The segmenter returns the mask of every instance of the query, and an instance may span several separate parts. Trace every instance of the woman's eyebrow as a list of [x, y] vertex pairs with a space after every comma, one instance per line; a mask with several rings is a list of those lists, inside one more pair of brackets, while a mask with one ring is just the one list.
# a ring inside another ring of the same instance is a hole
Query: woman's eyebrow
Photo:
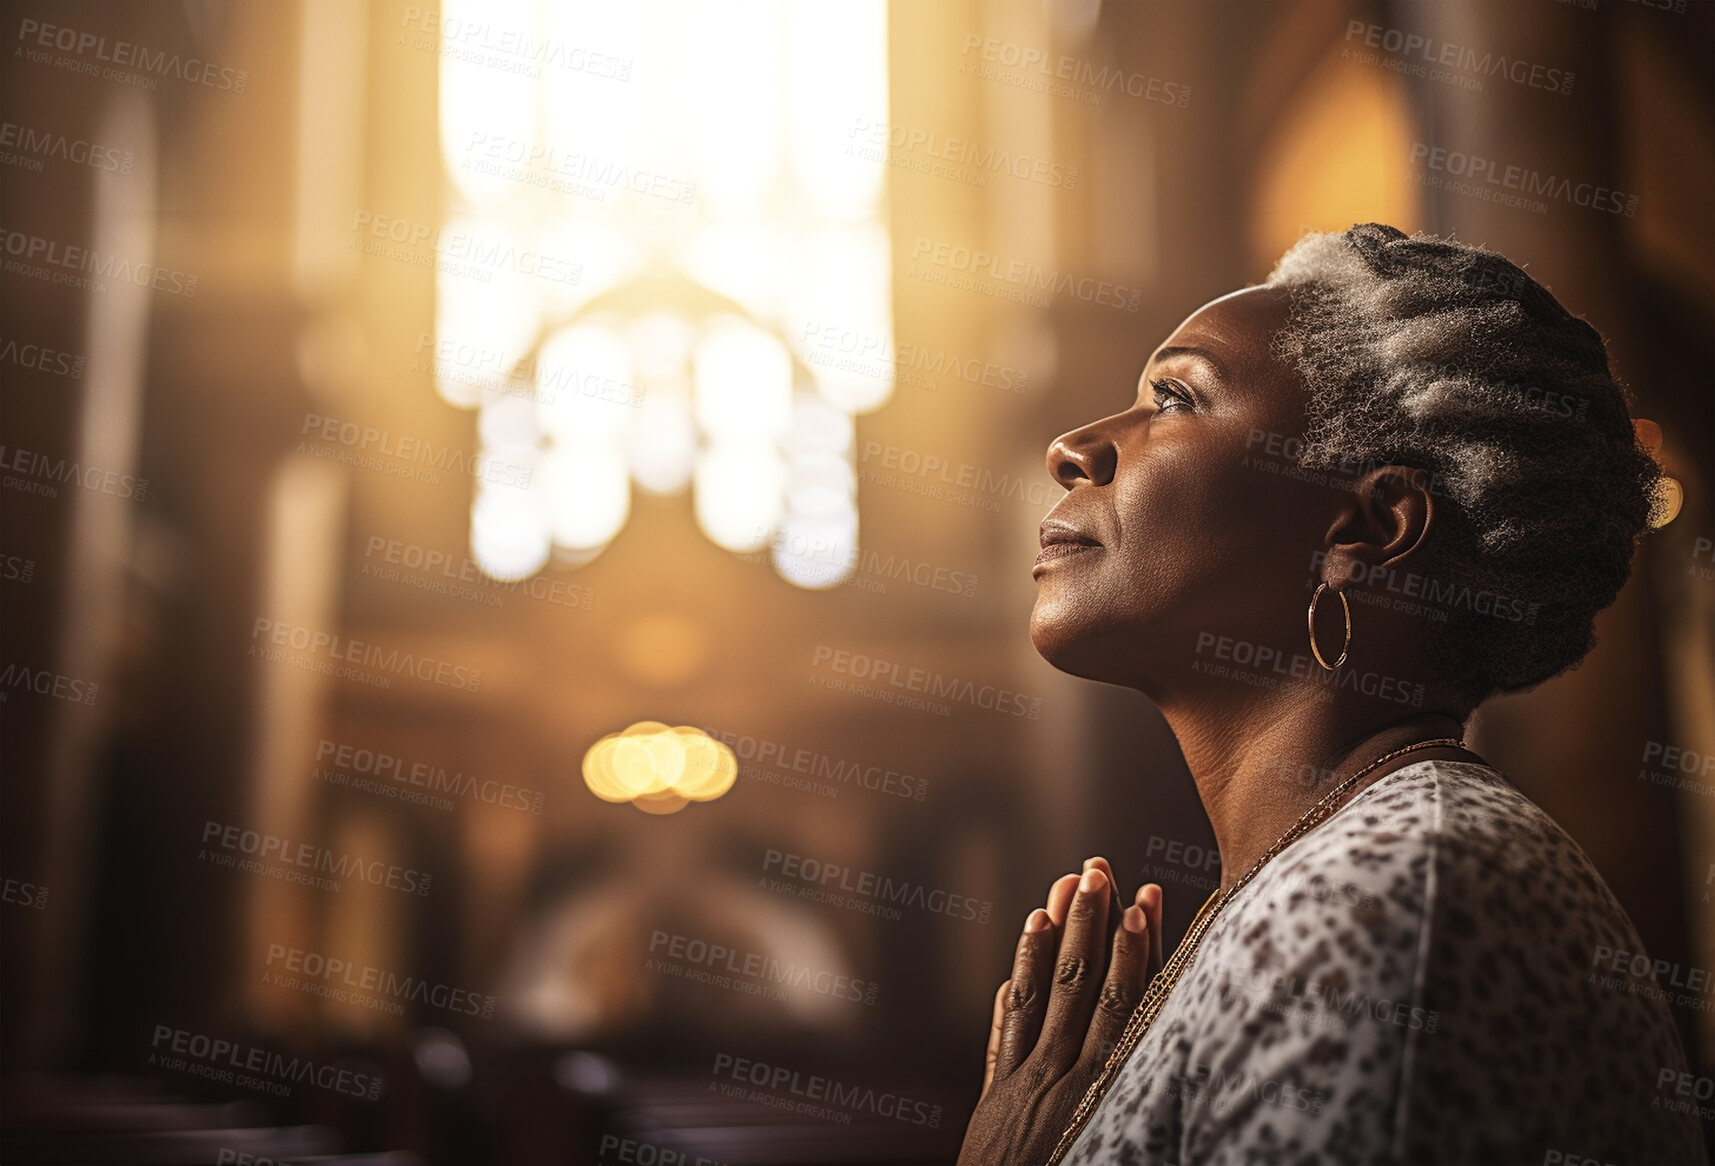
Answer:
[[1176, 358], [1187, 358], [1199, 360], [1208, 366], [1218, 378], [1224, 378], [1225, 371], [1218, 360], [1205, 349], [1189, 346], [1169, 346], [1158, 350], [1150, 363], [1157, 363]]

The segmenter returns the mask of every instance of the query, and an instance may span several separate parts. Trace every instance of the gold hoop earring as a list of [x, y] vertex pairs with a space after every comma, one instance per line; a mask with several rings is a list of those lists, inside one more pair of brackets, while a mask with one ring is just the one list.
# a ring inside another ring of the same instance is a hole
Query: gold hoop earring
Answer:
[[1343, 593], [1335, 588], [1333, 593], [1340, 598], [1343, 610], [1345, 630], [1342, 648], [1338, 658], [1331, 664], [1326, 661], [1319, 649], [1314, 623], [1317, 604], [1322, 593], [1330, 587], [1324, 582], [1317, 587], [1310, 602], [1307, 618], [1310, 645], [1315, 659], [1325, 670], [1333, 671], [1346, 661], [1351, 640], [1351, 615], [1349, 603]]

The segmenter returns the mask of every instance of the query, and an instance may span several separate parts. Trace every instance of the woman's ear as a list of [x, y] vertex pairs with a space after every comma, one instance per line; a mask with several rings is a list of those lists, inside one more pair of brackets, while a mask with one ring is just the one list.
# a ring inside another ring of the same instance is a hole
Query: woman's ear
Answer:
[[1366, 472], [1351, 481], [1349, 499], [1341, 508], [1326, 534], [1322, 581], [1339, 590], [1372, 574], [1390, 570], [1420, 550], [1434, 524], [1436, 508], [1433, 492], [1433, 476], [1429, 471], [1407, 466], [1384, 466]]

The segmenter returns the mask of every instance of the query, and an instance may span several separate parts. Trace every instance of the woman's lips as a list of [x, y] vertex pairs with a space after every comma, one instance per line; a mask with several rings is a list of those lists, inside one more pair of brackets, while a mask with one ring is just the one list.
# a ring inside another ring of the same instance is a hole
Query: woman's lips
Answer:
[[1070, 525], [1061, 521], [1049, 520], [1042, 524], [1039, 537], [1041, 549], [1035, 560], [1035, 568], [1039, 569], [1051, 562], [1070, 557], [1083, 552], [1102, 548], [1101, 544]]
[[1042, 547], [1034, 561], [1034, 569], [1040, 569], [1052, 562], [1074, 556], [1084, 552], [1101, 549], [1100, 545], [1092, 542], [1054, 542]]

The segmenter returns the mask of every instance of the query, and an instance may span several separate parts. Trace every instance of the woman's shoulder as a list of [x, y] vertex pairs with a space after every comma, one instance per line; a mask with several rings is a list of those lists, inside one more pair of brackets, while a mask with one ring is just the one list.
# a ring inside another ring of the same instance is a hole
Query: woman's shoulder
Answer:
[[[1315, 961], [1336, 950], [1343, 960], [1402, 981], [1421, 993], [1430, 982], [1449, 992], [1462, 980], [1472, 993], [1512, 986], [1540, 1001], [1560, 995], [1588, 1000], [1593, 978], [1616, 953], [1641, 954], [1643, 946], [1629, 917], [1587, 855], [1554, 820], [1495, 769], [1473, 763], [1430, 761], [1407, 767], [1368, 787], [1324, 824], [1286, 849], [1256, 877], [1234, 914], [1269, 921], [1279, 955]], [[1503, 985], [1514, 974], [1530, 984]]]
[[1700, 1161], [1696, 1118], [1672, 1109], [1660, 1082], [1677, 1082], [1686, 1065], [1660, 985], [1611, 972], [1617, 952], [1638, 953], [1635, 966], [1654, 969], [1625, 913], [1575, 841], [1496, 770], [1464, 763], [1424, 762], [1387, 775], [1264, 867], [1222, 911], [1164, 1015], [1159, 1051], [1177, 1051], [1169, 1079], [1187, 1112], [1184, 1161], [1232, 1157], [1231, 1146], [1268, 1146], [1267, 1158], [1385, 1161], [1553, 1161], [1556, 1151], [1574, 1160]]
[[1412, 891], [1447, 891], [1446, 880], [1474, 880], [1504, 894], [1509, 889], [1537, 901], [1573, 892], [1611, 900], [1595, 869], [1576, 842], [1546, 813], [1497, 770], [1482, 764], [1448, 761], [1426, 761], [1401, 768], [1363, 791], [1319, 828], [1284, 851], [1276, 861], [1280, 872], [1345, 880], [1412, 899]]
[[1589, 858], [1560, 825], [1493, 767], [1463, 762], [1429, 761], [1405, 767], [1367, 788], [1325, 823], [1286, 849], [1254, 879], [1241, 914], [1293, 922], [1275, 929], [1285, 951], [1306, 946], [1376, 954], [1370, 967], [1391, 969], [1421, 986], [1425, 974], [1452, 962], [1481, 964], [1499, 956], [1518, 957], [1542, 981], [1585, 981], [1606, 953], [1642, 949], [1631, 921]]
[[1424, 762], [1396, 772], [1366, 790], [1258, 874], [1221, 947], [1224, 961], [1297, 983], [1317, 1014], [1345, 1021], [1330, 1049], [1392, 1063], [1401, 1095], [1389, 1103], [1398, 1119], [1390, 1134], [1401, 1157], [1487, 1160], [1557, 1148], [1592, 1156], [1662, 1149], [1674, 1161], [1688, 1143], [1684, 1119], [1653, 1110], [1659, 1073], [1683, 1070], [1684, 1062], [1660, 985], [1612, 972], [1616, 959], [1653, 970], [1630, 919], [1574, 839], [1498, 771], [1466, 762]]

